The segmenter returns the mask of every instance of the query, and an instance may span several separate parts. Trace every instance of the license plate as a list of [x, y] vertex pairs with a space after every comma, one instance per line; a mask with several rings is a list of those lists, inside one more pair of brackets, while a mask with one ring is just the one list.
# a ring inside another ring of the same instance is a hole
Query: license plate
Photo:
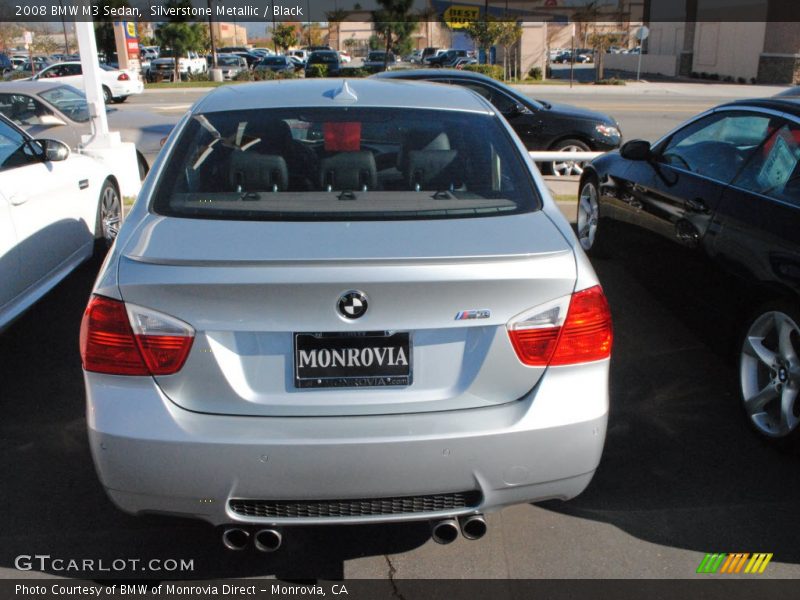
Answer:
[[411, 358], [410, 337], [408, 332], [356, 332], [352, 333], [294, 333], [294, 364], [295, 388], [351, 387], [408, 386], [411, 382]]

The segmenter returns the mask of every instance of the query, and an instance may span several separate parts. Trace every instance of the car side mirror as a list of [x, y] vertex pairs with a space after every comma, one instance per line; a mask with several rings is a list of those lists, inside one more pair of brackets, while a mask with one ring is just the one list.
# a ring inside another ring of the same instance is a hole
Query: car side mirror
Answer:
[[54, 115], [42, 115], [39, 119], [41, 125], [54, 126], [63, 126], [67, 124], [63, 120], [59, 118]]
[[511, 117], [515, 117], [521, 115], [526, 114], [530, 112], [524, 105], [520, 103], [516, 103], [504, 113], [504, 116]]
[[649, 141], [636, 139], [635, 140], [631, 140], [623, 144], [620, 149], [620, 156], [626, 159], [638, 161], [642, 161], [650, 159], [652, 156], [652, 151], [650, 143]]
[[43, 158], [48, 162], [54, 162], [66, 160], [70, 154], [69, 146], [60, 141], [51, 139], [44, 139], [40, 140], [36, 140], [42, 148], [44, 152]]

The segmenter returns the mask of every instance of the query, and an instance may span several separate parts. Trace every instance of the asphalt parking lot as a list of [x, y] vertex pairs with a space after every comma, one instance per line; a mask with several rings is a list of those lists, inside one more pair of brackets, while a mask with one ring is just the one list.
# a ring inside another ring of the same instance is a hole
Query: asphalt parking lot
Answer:
[[[15, 571], [16, 556], [40, 554], [66, 558], [192, 559], [194, 570], [180, 573], [124, 572], [112, 576], [203, 578], [275, 576], [286, 579], [374, 578], [395, 581], [406, 578], [591, 578], [692, 577], [706, 552], [771, 552], [775, 557], [762, 577], [800, 578], [798, 454], [785, 454], [764, 446], [750, 433], [738, 407], [735, 370], [716, 341], [716, 324], [703, 316], [703, 307], [676, 284], [693, 282], [683, 263], [633, 240], [629, 246], [595, 265], [609, 298], [615, 321], [616, 345], [612, 363], [610, 421], [603, 461], [589, 489], [574, 501], [512, 507], [488, 516], [489, 534], [478, 542], [460, 539], [446, 547], [430, 541], [427, 524], [296, 529], [286, 532], [284, 548], [272, 555], [227, 552], [215, 530], [201, 523], [165, 517], [129, 517], [109, 503], [95, 477], [85, 434], [84, 395], [77, 345], [80, 317], [99, 265], [96, 261], [79, 268], [0, 337], [2, 419], [0, 423], [0, 577], [39, 577], [41, 570]], [[96, 579], [110, 576], [102, 573], [66, 573], [47, 568], [44, 573]]]

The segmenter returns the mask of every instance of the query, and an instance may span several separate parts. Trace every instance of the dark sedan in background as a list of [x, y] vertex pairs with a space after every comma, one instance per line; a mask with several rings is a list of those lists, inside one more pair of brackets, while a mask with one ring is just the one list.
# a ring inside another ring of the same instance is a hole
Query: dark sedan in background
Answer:
[[[672, 255], [656, 250], [658, 238], [669, 240], [680, 262], [678, 288], [684, 283], [684, 311], [698, 298], [714, 298], [698, 306], [699, 318], [718, 323], [713, 336], [729, 338], [738, 369], [742, 405], [755, 431], [765, 438], [785, 445], [800, 439], [800, 241], [800, 98], [772, 98], [731, 102], [701, 114], [653, 144], [640, 140], [629, 141], [618, 151], [598, 158], [585, 168], [579, 187], [578, 232], [582, 246], [591, 254], [599, 257], [623, 246], [631, 238], [620, 233], [648, 236], [653, 270], [664, 271]], [[636, 255], [623, 247], [622, 254], [632, 261]]]
[[[532, 151], [607, 151], [617, 148], [621, 142], [621, 133], [617, 120], [605, 114], [563, 104], [554, 104], [541, 100], [535, 100], [521, 94], [503, 83], [481, 74], [468, 71], [445, 69], [421, 69], [417, 70], [402, 70], [379, 73], [374, 77], [420, 80], [458, 85], [469, 88], [488, 99], [508, 121], [528, 149]], [[583, 162], [564, 160], [542, 164], [547, 173], [561, 176], [570, 175], [580, 175], [583, 171]]]
[[320, 50], [311, 52], [305, 66], [305, 76], [312, 75], [316, 65], [321, 65], [327, 68], [327, 76], [338, 76], [341, 67], [340, 58], [337, 52], [330, 50]]

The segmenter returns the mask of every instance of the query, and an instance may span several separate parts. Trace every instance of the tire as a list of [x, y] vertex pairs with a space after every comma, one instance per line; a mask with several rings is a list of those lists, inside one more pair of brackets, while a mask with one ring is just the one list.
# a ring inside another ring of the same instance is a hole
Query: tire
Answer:
[[764, 440], [780, 447], [797, 447], [800, 436], [800, 357], [800, 310], [797, 305], [789, 302], [772, 302], [762, 306], [753, 313], [742, 329], [738, 369], [741, 406], [752, 429]]
[[113, 101], [113, 97], [110, 90], [107, 86], [102, 86], [103, 97], [105, 105], [111, 104]]
[[[587, 161], [580, 162], [564, 160], [562, 161], [556, 161], [545, 163], [545, 168], [548, 173], [555, 176], [567, 176], [582, 175], [584, 166]], [[588, 151], [590, 150], [589, 146], [583, 141], [576, 139], [566, 139], [558, 142], [549, 149], [555, 151], [569, 152]]]
[[101, 256], [106, 254], [116, 238], [122, 221], [122, 203], [119, 192], [113, 181], [106, 179], [103, 184], [99, 195], [95, 229], [96, 240], [95, 245], [95, 254]]
[[583, 250], [591, 257], [599, 258], [608, 257], [607, 238], [607, 233], [600, 218], [599, 207], [600, 197], [598, 179], [593, 173], [581, 180], [579, 187], [576, 227], [576, 234]]
[[115, 103], [124, 103], [128, 98], [128, 96], [118, 96], [120, 97], [115, 97], [114, 100]]
[[146, 176], [149, 171], [149, 167], [146, 160], [142, 154], [137, 151], [137, 163], [140, 180], [144, 180]]

